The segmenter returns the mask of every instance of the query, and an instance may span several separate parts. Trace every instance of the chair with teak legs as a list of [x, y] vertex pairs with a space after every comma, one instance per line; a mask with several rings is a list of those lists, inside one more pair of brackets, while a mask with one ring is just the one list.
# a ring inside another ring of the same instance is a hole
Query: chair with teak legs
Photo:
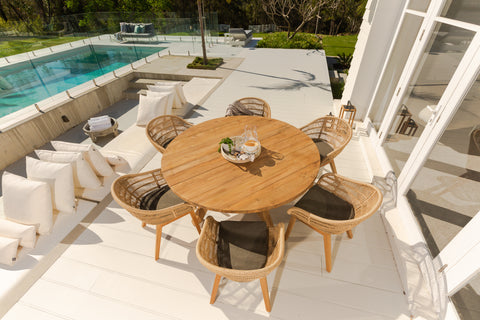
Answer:
[[371, 184], [359, 182], [354, 180], [343, 177], [333, 173], [328, 173], [321, 176], [318, 182], [291, 208], [286, 212], [291, 215], [289, 224], [285, 236], [286, 240], [292, 230], [294, 224], [297, 219], [323, 235], [326, 264], [327, 271], [330, 272], [332, 268], [331, 251], [331, 235], [346, 232], [349, 238], [353, 238], [352, 228], [372, 215], [381, 205], [383, 196], [379, 189]]
[[325, 116], [315, 120], [299, 129], [308, 135], [315, 143], [320, 153], [320, 167], [330, 164], [333, 173], [337, 173], [334, 159], [345, 147], [351, 139], [352, 135], [352, 129], [348, 122], [335, 116]]
[[192, 217], [192, 221], [199, 233], [201, 231], [195, 209], [192, 205], [186, 203], [172, 192], [168, 186], [162, 175], [161, 169], [156, 169], [151, 171], [124, 175], [116, 179], [112, 185], [111, 190], [112, 195], [117, 203], [141, 221], [143, 227], [147, 224], [156, 225], [155, 261], [159, 259], [159, 254], [162, 230], [164, 226], [188, 214]]
[[216, 275], [212, 291], [210, 304], [215, 302], [219, 284], [222, 277], [239, 282], [248, 282], [259, 279], [261, 286], [266, 310], [270, 312], [271, 308], [266, 276], [277, 268], [283, 259], [284, 251], [284, 225], [281, 223], [274, 227], [267, 227], [264, 222], [252, 221], [227, 221], [217, 222], [210, 215], [205, 221], [201, 234], [197, 243], [196, 252], [197, 257], [202, 264]]

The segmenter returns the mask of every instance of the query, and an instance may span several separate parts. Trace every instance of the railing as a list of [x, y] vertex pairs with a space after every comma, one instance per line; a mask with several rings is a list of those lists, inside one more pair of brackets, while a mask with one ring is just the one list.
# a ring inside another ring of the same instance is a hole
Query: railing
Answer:
[[[89, 14], [66, 16], [56, 20], [48, 30], [36, 33], [27, 32], [17, 23], [12, 25], [16, 28], [0, 30], [0, 39], [9, 44], [8, 49], [0, 49], [0, 130], [4, 129], [3, 123], [8, 123], [19, 115], [13, 113], [15, 108], [23, 110], [19, 114], [43, 113], [63, 100], [73, 99], [80, 94], [132, 71], [162, 55], [179, 54], [168, 49], [159, 52], [156, 48], [166, 48], [170, 42], [184, 42], [189, 44], [181, 47], [184, 55], [190, 55], [190, 52], [200, 51], [201, 45], [198, 18], [178, 18], [173, 15], [161, 18], [130, 13], [95, 13]], [[61, 86], [51, 85], [55, 79], [64, 78], [67, 82], [69, 75], [78, 72], [78, 66], [74, 59], [67, 60], [79, 51], [85, 53], [86, 59], [85, 65], [91, 76], [85, 79], [84, 83], [72, 86], [63, 91], [57, 92]], [[148, 36], [131, 37], [121, 40], [117, 34], [120, 30], [120, 22], [127, 22], [143, 24], [152, 23], [154, 32]], [[207, 46], [219, 41], [213, 37], [219, 34], [216, 14], [210, 14], [204, 19], [207, 27]], [[106, 50], [114, 46], [127, 50], [129, 54], [124, 54], [119, 69], [104, 63], [105, 59], [109, 61], [122, 54]], [[58, 64], [70, 65], [71, 69], [67, 71], [48, 59], [63, 55], [67, 61]], [[37, 43], [44, 41], [59, 43], [48, 47], [35, 49]], [[33, 96], [39, 98], [24, 106], [19, 106]], [[29, 70], [24, 72], [24, 76], [18, 76], [18, 69], [25, 67]], [[23, 51], [27, 51], [9, 56], [10, 52]], [[28, 39], [35, 39], [34, 42], [24, 44]], [[12, 114], [4, 114], [11, 110]]]

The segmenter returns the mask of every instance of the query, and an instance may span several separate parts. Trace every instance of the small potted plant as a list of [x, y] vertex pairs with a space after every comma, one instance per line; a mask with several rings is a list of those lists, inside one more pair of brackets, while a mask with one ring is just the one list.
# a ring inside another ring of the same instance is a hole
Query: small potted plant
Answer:
[[221, 148], [223, 148], [225, 152], [226, 152], [228, 148], [228, 151], [231, 155], [234, 148], [234, 143], [232, 139], [228, 137], [224, 138], [219, 142], [219, 147], [218, 152], [221, 152]]

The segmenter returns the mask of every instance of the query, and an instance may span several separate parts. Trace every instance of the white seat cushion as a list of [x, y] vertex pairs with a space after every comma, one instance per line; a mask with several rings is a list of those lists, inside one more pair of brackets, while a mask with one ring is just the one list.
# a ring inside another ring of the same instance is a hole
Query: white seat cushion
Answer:
[[64, 151], [83, 152], [85, 158], [89, 163], [96, 174], [96, 175], [105, 177], [109, 176], [113, 174], [113, 170], [106, 160], [96, 147], [90, 144], [84, 144], [72, 143], [60, 141], [50, 141], [55, 150], [60, 151]]
[[31, 180], [42, 181], [48, 183], [51, 189], [53, 200], [53, 208], [59, 211], [67, 213], [74, 213], [75, 209], [75, 202], [74, 185], [72, 164], [68, 163], [57, 163], [39, 160], [30, 157], [26, 157], [26, 166], [27, 178]]
[[42, 150], [35, 150], [36, 154], [40, 160], [62, 163], [71, 163], [73, 170], [73, 175], [74, 183], [75, 187], [84, 188], [97, 188], [101, 186], [101, 182], [100, 181], [89, 164], [84, 158], [83, 153], [77, 152], [60, 151]]
[[[172, 101], [171, 107], [173, 108], [181, 108], [183, 104], [182, 103], [177, 93], [175, 86], [157, 86], [147, 85], [147, 87], [149, 91], [147, 91], [147, 97], [150, 96], [156, 96], [160, 95], [164, 93], [172, 93], [173, 96]], [[171, 109], [170, 107], [170, 111], [167, 106], [166, 114], [171, 114]]]
[[139, 104], [136, 124], [139, 126], [146, 126], [150, 120], [161, 115], [165, 115], [169, 108], [171, 111], [171, 107], [173, 100], [173, 94], [166, 91], [164, 95], [152, 96], [148, 96], [140, 95], [139, 100]]
[[52, 199], [50, 187], [47, 183], [40, 181], [33, 181], [17, 175], [6, 172], [3, 173], [2, 180], [3, 199], [4, 209], [4, 216], [8, 219], [19, 223], [36, 226], [38, 234], [46, 234], [50, 233], [53, 222], [52, 218], [53, 214]]
[[19, 240], [19, 245], [26, 248], [34, 248], [36, 240], [36, 231], [34, 226], [25, 225], [21, 224], [11, 221], [3, 219], [0, 219], [0, 236]]
[[0, 263], [3, 264], [11, 266], [15, 263], [16, 259], [18, 246], [19, 244], [19, 240], [17, 239], [8, 238], [0, 236]]
[[156, 86], [174, 86], [178, 96], [182, 105], [186, 103], [188, 101], [187, 100], [184, 94], [183, 88], [184, 82], [177, 82], [173, 81], [163, 82], [160, 81], [155, 83]]

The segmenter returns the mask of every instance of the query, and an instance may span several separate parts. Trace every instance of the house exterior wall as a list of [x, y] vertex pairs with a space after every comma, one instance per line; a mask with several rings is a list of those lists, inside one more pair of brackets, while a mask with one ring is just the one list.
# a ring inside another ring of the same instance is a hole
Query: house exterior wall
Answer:
[[357, 110], [356, 120], [364, 120], [369, 106], [373, 97], [377, 83], [379, 80], [395, 33], [405, 4], [406, 0], [370, 0], [367, 5], [367, 9], [365, 13], [348, 76], [341, 101], [342, 104], [346, 104], [350, 100]]

